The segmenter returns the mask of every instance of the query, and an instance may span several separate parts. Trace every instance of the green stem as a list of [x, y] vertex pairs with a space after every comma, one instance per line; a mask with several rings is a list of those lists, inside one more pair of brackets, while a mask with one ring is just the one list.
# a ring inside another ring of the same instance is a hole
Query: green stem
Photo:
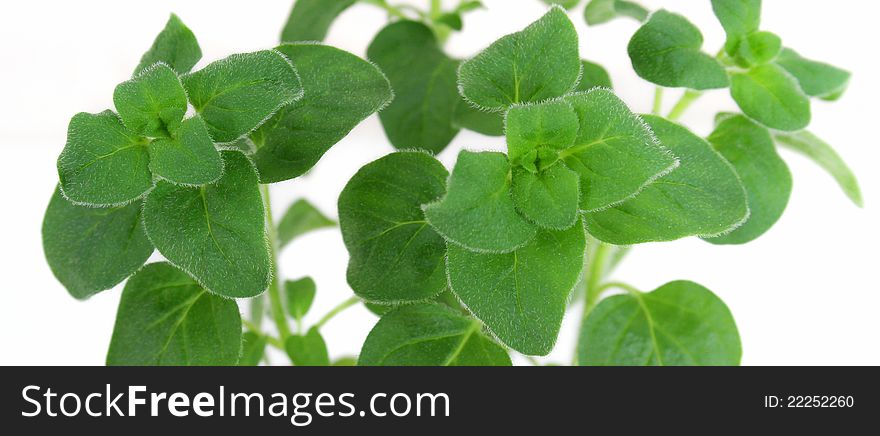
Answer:
[[258, 335], [266, 339], [268, 344], [272, 345], [272, 346], [281, 350], [284, 350], [281, 340], [263, 332], [261, 330], [258, 326], [251, 322], [246, 319], [242, 319], [242, 323], [249, 331]]
[[653, 105], [652, 114], [657, 115], [661, 115], [663, 99], [664, 88], [657, 86], [655, 90]]
[[326, 324], [330, 320], [337, 315], [346, 309], [360, 302], [360, 299], [355, 296], [346, 300], [331, 310], [314, 325], [314, 328], [319, 328]]
[[672, 109], [667, 116], [668, 120], [674, 121], [678, 120], [690, 107], [694, 102], [702, 96], [703, 92], [688, 89], [682, 96]]
[[601, 295], [602, 288], [601, 284], [607, 264], [608, 259], [613, 249], [611, 245], [603, 243], [599, 241], [594, 241], [598, 245], [593, 254], [593, 258], [590, 262], [587, 273], [585, 305], [585, 309], [584, 318], [596, 303]]
[[625, 283], [619, 282], [609, 282], [604, 284], [599, 288], [599, 292], [601, 293], [609, 289], [615, 288], [623, 290], [635, 296], [640, 296], [643, 292], [632, 286]]
[[409, 19], [409, 17], [398, 7], [388, 4], [386, 0], [360, 0], [364, 3], [370, 4], [378, 7], [382, 9], [387, 12], [389, 16], [396, 17], [402, 19]]
[[441, 0], [431, 0], [430, 11], [430, 18], [435, 19], [441, 15], [442, 11], [442, 7]]
[[263, 198], [266, 215], [267, 227], [273, 275], [268, 291], [270, 306], [270, 311], [277, 327], [282, 342], [286, 341], [291, 335], [291, 331], [288, 324], [282, 300], [281, 293], [280, 273], [278, 265], [277, 254], [278, 239], [277, 234], [277, 230], [272, 213], [270, 197], [268, 185], [261, 185], [261, 191]]
[[[613, 251], [613, 246], [591, 238], [589, 243], [595, 244], [596, 248], [592, 252], [591, 258], [587, 260], [587, 264], [585, 280], [585, 298], [583, 310], [581, 317], [581, 327], [585, 323], [587, 318], [592, 310], [598, 302], [603, 289], [601, 283], [608, 265], [609, 257]], [[571, 363], [576, 366], [577, 360], [577, 350]], [[581, 332], [582, 328], [577, 331]]]

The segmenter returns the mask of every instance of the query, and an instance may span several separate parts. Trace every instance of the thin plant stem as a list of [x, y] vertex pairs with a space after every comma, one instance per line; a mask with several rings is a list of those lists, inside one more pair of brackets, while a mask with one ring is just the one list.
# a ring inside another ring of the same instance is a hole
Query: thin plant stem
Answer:
[[353, 306], [361, 300], [355, 296], [348, 299], [341, 303], [337, 306], [332, 309], [317, 322], [314, 326], [315, 328], [319, 328], [324, 325], [334, 317], [348, 308]]
[[668, 120], [674, 121], [678, 120], [691, 106], [691, 105], [704, 94], [702, 92], [688, 89], [686, 91], [674, 106], [667, 116]]
[[661, 115], [662, 108], [663, 104], [663, 98], [664, 88], [657, 86], [655, 89], [654, 99], [653, 103], [652, 114], [657, 115]]
[[272, 214], [270, 197], [268, 185], [261, 185], [261, 191], [263, 198], [266, 215], [267, 229], [273, 273], [271, 282], [269, 286], [268, 292], [270, 304], [270, 311], [278, 330], [282, 342], [286, 341], [291, 335], [291, 331], [288, 324], [281, 296], [281, 291], [280, 274], [277, 257], [277, 249], [278, 243], [277, 232]]
[[599, 292], [601, 293], [609, 289], [617, 288], [623, 290], [632, 295], [637, 296], [642, 294], [643, 292], [632, 286], [625, 283], [619, 282], [609, 282], [600, 286]]
[[[613, 250], [613, 246], [591, 238], [590, 243], [596, 244], [595, 250], [592, 250], [592, 258], [587, 260], [587, 264], [585, 282], [585, 298], [583, 310], [581, 317], [581, 327], [584, 323], [601, 296], [602, 288], [601, 282], [604, 277], [610, 255]], [[577, 363], [577, 353], [576, 351], [572, 363], [573, 365]]]
[[266, 339], [268, 344], [272, 345], [272, 346], [281, 350], [284, 350], [282, 343], [279, 339], [266, 333], [262, 332], [260, 328], [251, 322], [245, 319], [241, 319], [243, 324], [249, 331], [258, 335]]

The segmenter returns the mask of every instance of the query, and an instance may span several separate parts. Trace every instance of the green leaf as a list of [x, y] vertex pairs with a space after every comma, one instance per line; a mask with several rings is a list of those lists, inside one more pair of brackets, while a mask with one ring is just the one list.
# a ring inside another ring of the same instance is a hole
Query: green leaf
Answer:
[[194, 186], [215, 182], [223, 175], [223, 164], [220, 154], [216, 149], [204, 122], [198, 115], [184, 121], [176, 132], [175, 137], [167, 139], [163, 138], [154, 140], [149, 146], [150, 162], [150, 168], [154, 174], [172, 183]]
[[222, 178], [214, 184], [198, 187], [184, 187], [160, 181], [147, 197], [144, 208], [144, 221], [147, 234], [162, 255], [192, 276], [209, 291], [226, 297], [247, 298], [261, 294], [268, 287], [271, 271], [265, 228], [265, 214], [254, 167], [239, 151], [224, 151], [225, 172]]
[[157, 63], [145, 69], [131, 80], [121, 83], [115, 88], [113, 98], [117, 110], [125, 126], [138, 135], [163, 138], [172, 136], [180, 126], [187, 109], [187, 95], [177, 75], [171, 67], [163, 63]]
[[146, 145], [147, 141], [127, 129], [116, 114], [110, 111], [105, 111], [98, 114], [79, 113], [72, 118], [68, 127], [67, 142], [57, 162], [62, 192], [66, 198], [75, 203], [96, 206], [113, 206], [124, 205], [142, 197], [152, 186], [153, 182], [149, 167], [149, 157]]
[[734, 55], [741, 39], [753, 32], [759, 30], [761, 19], [761, 0], [712, 0], [712, 6], [714, 13], [719, 20], [727, 35], [727, 41], [725, 48], [728, 54]]
[[459, 129], [464, 128], [488, 136], [504, 136], [504, 113], [483, 111], [475, 108], [462, 98], [459, 98], [453, 120], [453, 124], [454, 128]]
[[648, 10], [636, 3], [623, 0], [591, 0], [587, 5], [584, 12], [585, 21], [590, 25], [596, 25], [605, 23], [619, 17], [629, 17], [641, 22], [647, 19], [649, 12]]
[[316, 285], [314, 281], [311, 277], [304, 277], [300, 279], [291, 281], [292, 280], [285, 281], [284, 288], [287, 302], [286, 306], [289, 314], [296, 320], [302, 320], [309, 310], [316, 294]]
[[511, 361], [505, 350], [481, 333], [479, 321], [466, 317], [459, 312], [439, 304], [419, 304], [401, 307], [383, 316], [369, 334], [362, 348], [358, 363], [361, 366], [511, 366]]
[[201, 70], [185, 75], [182, 79], [191, 103], [206, 123], [214, 141], [221, 143], [233, 142], [258, 127], [282, 107], [300, 99], [303, 94], [303, 88], [296, 70], [288, 59], [277, 50], [265, 50], [251, 53], [236, 54], [210, 64]]
[[291, 205], [288, 209], [278, 225], [278, 234], [279, 244], [284, 247], [298, 237], [315, 230], [326, 228], [334, 227], [338, 224], [333, 220], [327, 217], [307, 200], [301, 199]]
[[[417, 304], [428, 302], [433, 302], [445, 305], [451, 308], [461, 311], [467, 315], [467, 312], [457, 298], [448, 288], [438, 295], [427, 300], [416, 303]], [[380, 317], [398, 308], [413, 303], [377, 304], [364, 302], [364, 306], [372, 313]]]
[[595, 89], [588, 92], [575, 94], [565, 98], [579, 115], [580, 129], [573, 146], [559, 154], [567, 167], [580, 174], [580, 209], [586, 211], [600, 210], [621, 202], [635, 195], [657, 178], [673, 170], [679, 164], [674, 156], [657, 142], [652, 132], [637, 115], [633, 114], [625, 104], [609, 90]]
[[297, 366], [329, 366], [330, 362], [325, 341], [316, 327], [312, 327], [305, 335], [294, 335], [289, 337], [285, 343], [285, 349], [292, 362]]
[[[505, 117], [506, 135], [508, 150], [508, 157], [512, 165], [520, 165], [532, 172], [536, 172], [551, 165], [557, 161], [557, 151], [571, 147], [578, 135], [579, 125], [578, 116], [570, 104], [564, 100], [554, 100], [539, 104], [517, 105], [510, 108]], [[541, 161], [542, 156], [547, 158]]]
[[426, 221], [421, 206], [441, 197], [445, 191], [447, 171], [436, 159], [423, 152], [395, 152], [365, 166], [348, 182], [340, 195], [338, 208], [343, 239], [350, 254], [347, 276], [349, 284], [358, 296], [368, 301], [387, 304], [425, 300], [438, 294], [446, 288], [445, 263], [446, 243]]
[[731, 95], [738, 105], [747, 116], [770, 128], [785, 131], [795, 131], [803, 129], [809, 124], [811, 117], [810, 102], [808, 97], [801, 89], [796, 79], [780, 66], [773, 64], [765, 64], [743, 72], [735, 72], [731, 74]]
[[743, 65], [748, 66], [765, 64], [774, 60], [780, 53], [782, 49], [782, 42], [780, 37], [770, 32], [763, 31], [759, 31], [748, 34], [740, 43], [737, 50], [736, 57], [741, 60]]
[[713, 146], [735, 169], [746, 191], [750, 213], [749, 219], [742, 226], [727, 234], [720, 237], [705, 239], [709, 242], [716, 244], [743, 244], [756, 239], [772, 227], [781, 216], [787, 205], [792, 187], [792, 179], [788, 167], [778, 154], [769, 131], [741, 115], [736, 115], [721, 122], [707, 139]]
[[582, 76], [580, 81], [574, 91], [588, 91], [594, 88], [598, 87], [611, 89], [613, 86], [610, 76], [603, 66], [586, 60], [582, 60]]
[[428, 223], [440, 234], [450, 241], [474, 251], [501, 253], [510, 252], [524, 245], [535, 236], [536, 229], [517, 214], [510, 193], [510, 166], [504, 154], [493, 152], [472, 152], [464, 150], [460, 153], [448, 183], [448, 193], [443, 199], [425, 206], [424, 211]]
[[481, 1], [473, 0], [462, 0], [456, 8], [455, 10], [460, 13], [468, 12], [485, 7]]
[[222, 365], [226, 366], [238, 364], [242, 343], [241, 321], [236, 301], [209, 294], [185, 273], [167, 263], [162, 262], [147, 265], [130, 279], [123, 290], [107, 358], [107, 365], [186, 365], [191, 366]]
[[578, 346], [578, 360], [580, 365], [591, 366], [605, 365], [700, 366], [732, 366], [740, 364], [741, 354], [740, 338], [732, 315], [726, 305], [708, 289], [690, 281], [676, 281], [667, 284], [649, 293], [633, 293], [613, 296], [604, 300], [590, 312], [582, 328]]
[[357, 366], [357, 357], [350, 356], [352, 357], [343, 357], [336, 360], [331, 363], [331, 366], [346, 367]]
[[463, 28], [462, 16], [457, 13], [444, 13], [434, 20], [436, 24], [441, 24], [446, 26], [452, 29], [460, 32]]
[[727, 87], [729, 83], [725, 69], [716, 59], [702, 51], [703, 37], [699, 29], [682, 16], [662, 9], [651, 15], [650, 19], [635, 33], [628, 45], [628, 51], [633, 67], [638, 75], [648, 81], [666, 87], [681, 87], [699, 90], [714, 89]]
[[267, 339], [263, 336], [253, 332], [247, 332], [242, 335], [242, 351], [238, 366], [259, 366], [260, 363], [264, 356], [267, 343]]
[[356, 0], [296, 0], [281, 35], [281, 42], [312, 41], [323, 41], [336, 18], [356, 2]]
[[198, 43], [193, 33], [176, 15], [172, 14], [165, 27], [157, 37], [151, 47], [142, 57], [138, 66], [135, 70], [135, 76], [148, 67], [158, 62], [162, 62], [170, 66], [179, 74], [188, 73], [202, 57], [202, 53]]
[[513, 173], [511, 194], [516, 208], [525, 218], [541, 227], [560, 230], [570, 228], [578, 218], [579, 188], [579, 179], [578, 175], [560, 163], [536, 174], [520, 168], [514, 168]]
[[42, 226], [42, 237], [44, 252], [51, 270], [72, 296], [78, 299], [85, 299], [101, 291], [112, 288], [139, 269], [153, 252], [153, 247], [144, 232], [141, 217], [142, 204], [138, 202], [127, 206], [105, 209], [91, 208], [72, 204], [61, 195], [60, 190], [56, 189], [46, 211]]
[[550, 5], [558, 5], [568, 10], [576, 7], [580, 0], [542, 0], [545, 4]]
[[781, 146], [797, 152], [809, 158], [834, 177], [846, 195], [859, 207], [863, 207], [863, 200], [861, 192], [856, 176], [839, 155], [829, 144], [808, 131], [793, 133], [775, 133], [774, 140]]
[[571, 292], [578, 281], [583, 266], [586, 243], [583, 225], [579, 223], [564, 231], [540, 231], [529, 244], [509, 254], [477, 254], [455, 246], [449, 246], [448, 263], [449, 277], [452, 290], [478, 319], [482, 320], [495, 336], [512, 348], [527, 355], [546, 355], [551, 351], [556, 340]]
[[681, 126], [656, 116], [646, 116], [646, 120], [663, 144], [667, 145], [681, 161], [681, 167], [657, 180], [635, 197], [611, 208], [586, 214], [587, 231], [601, 241], [616, 245], [629, 245], [646, 242], [669, 241], [689, 236], [718, 236], [731, 231], [741, 225], [749, 216], [746, 193], [733, 167], [705, 141]]
[[368, 48], [368, 58], [374, 62], [387, 74], [396, 95], [394, 101], [379, 114], [389, 141], [398, 149], [423, 149], [436, 153], [442, 151], [458, 133], [459, 129], [452, 123], [460, 100], [456, 84], [457, 61], [448, 57], [441, 49], [433, 31], [423, 24], [410, 21], [400, 21], [385, 27], [376, 37]]
[[784, 48], [775, 62], [796, 78], [804, 92], [809, 96], [831, 101], [838, 99], [845, 91], [848, 86], [851, 74], [847, 71], [828, 64], [804, 58], [792, 49]]
[[575, 87], [580, 75], [581, 65], [578, 53], [578, 34], [562, 8], [554, 7], [545, 15], [522, 31], [501, 38], [475, 57], [463, 63], [459, 70], [459, 88], [462, 96], [479, 108], [490, 111], [502, 111], [513, 104], [539, 101], [564, 95]]
[[390, 84], [382, 72], [374, 65], [347, 52], [332, 47], [315, 44], [284, 44], [277, 49], [290, 58], [296, 67], [304, 88], [308, 90], [308, 97], [286, 107], [251, 136], [259, 149], [254, 157], [263, 183], [279, 182], [297, 177], [305, 173], [315, 165], [327, 150], [346, 136], [359, 123], [386, 105], [392, 98]]

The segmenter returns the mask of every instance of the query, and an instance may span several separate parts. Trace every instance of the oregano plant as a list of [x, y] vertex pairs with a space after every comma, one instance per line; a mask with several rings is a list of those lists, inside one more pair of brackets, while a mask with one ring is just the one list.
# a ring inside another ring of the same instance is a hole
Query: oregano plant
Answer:
[[[424, 9], [383, 0], [296, 0], [276, 48], [219, 59], [196, 69], [202, 55], [194, 34], [174, 14], [132, 74], [113, 91], [114, 111], [74, 115], [58, 162], [59, 181], [43, 223], [44, 250], [52, 271], [73, 297], [81, 300], [125, 282], [106, 362], [112, 365], [256, 365], [269, 362], [268, 346], [282, 351], [293, 365], [512, 365], [511, 354], [545, 356], [554, 349], [565, 316], [582, 320], [573, 360], [578, 365], [739, 365], [742, 347], [733, 315], [720, 298], [701, 284], [679, 279], [646, 292], [609, 277], [636, 245], [697, 237], [711, 244], [746, 244], [764, 235], [785, 212], [793, 179], [779, 147], [804, 154], [830, 173], [856, 205], [863, 203], [856, 178], [832, 147], [808, 130], [813, 101], [840, 99], [849, 81], [848, 71], [807, 58], [784, 45], [781, 37], [761, 28], [761, 0], [711, 0], [712, 8], [727, 39], [715, 54], [707, 53], [700, 28], [680, 14], [621, 0], [545, 1], [550, 9], [522, 30], [502, 37], [466, 60], [450, 56], [444, 46], [451, 33], [463, 31], [467, 13], [484, 7], [480, 2], [462, 0], [449, 9], [440, 0], [428, 0]], [[297, 200], [276, 224], [268, 186], [304, 175], [359, 123], [376, 112], [394, 151], [351, 174], [338, 199], [338, 227], [349, 255], [346, 279], [354, 294], [310, 326], [303, 321], [321, 287], [310, 276], [284, 281], [277, 261], [279, 252], [305, 233], [337, 224], [305, 199]], [[613, 90], [611, 77], [601, 65], [583, 59], [570, 11], [582, 7], [586, 24], [597, 25], [622, 17], [639, 23], [626, 49], [636, 74], [657, 87], [652, 114], [637, 114]], [[364, 59], [321, 43], [339, 15], [361, 3], [387, 11], [389, 23], [372, 39]], [[321, 328], [344, 309], [362, 303], [379, 317], [357, 356], [332, 361]], [[741, 112], [717, 114], [714, 130], [705, 138], [679, 122], [681, 117], [703, 93], [727, 90]], [[503, 138], [506, 151], [461, 150], [450, 169], [436, 158], [463, 129]], [[682, 95], [669, 113], [662, 113], [662, 97], [673, 88]], [[577, 300], [583, 312], [570, 313]]]
[[[263, 360], [267, 344], [285, 350], [295, 364], [325, 364], [327, 353], [318, 325], [306, 329], [299, 325], [315, 294], [315, 283], [309, 278], [283, 282], [277, 264], [277, 253], [295, 238], [313, 230], [336, 225], [304, 199], [293, 204], [276, 227], [273, 221], [267, 184], [292, 179], [311, 169], [324, 153], [360, 122], [389, 103], [393, 96], [387, 77], [372, 63], [335, 48], [317, 43], [286, 43], [272, 49], [232, 55], [192, 71], [202, 58], [194, 33], [173, 14], [129, 80], [117, 85], [113, 95], [115, 111], [75, 114], [69, 125], [67, 142], [58, 160], [59, 184], [46, 212], [43, 228], [44, 249], [50, 268], [74, 298], [85, 299], [125, 281], [107, 360], [109, 365], [253, 365]], [[276, 324], [277, 335], [263, 332], [262, 314], [270, 313]], [[242, 319], [238, 303], [250, 299], [251, 315]], [[165, 261], [146, 264], [156, 250]]]

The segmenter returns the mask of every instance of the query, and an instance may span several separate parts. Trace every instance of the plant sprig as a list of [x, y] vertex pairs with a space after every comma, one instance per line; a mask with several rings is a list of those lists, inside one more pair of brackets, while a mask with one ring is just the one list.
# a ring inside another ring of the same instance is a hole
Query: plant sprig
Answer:
[[[501, 38], [468, 60], [448, 56], [443, 44], [452, 32], [464, 30], [463, 17], [483, 4], [464, 0], [451, 10], [432, 0], [422, 9], [381, 0], [297, 0], [282, 34], [282, 44], [272, 49], [228, 56], [196, 70], [202, 54], [193, 33], [174, 15], [134, 71], [114, 92], [115, 111], [74, 115], [58, 165], [59, 181], [43, 222], [43, 244], [50, 267], [72, 296], [81, 300], [125, 282], [106, 363], [126, 365], [256, 365], [268, 361], [267, 346], [283, 351], [294, 365], [353, 364], [353, 357], [332, 362], [321, 328], [345, 310], [362, 303], [380, 317], [356, 358], [359, 365], [511, 365], [511, 350], [533, 360], [554, 350], [562, 321], [574, 300], [584, 300], [575, 363], [582, 365], [737, 365], [743, 352], [737, 326], [727, 306], [704, 285], [676, 280], [647, 293], [609, 278], [634, 245], [698, 237], [715, 245], [749, 243], [769, 231], [784, 213], [792, 188], [792, 175], [778, 147], [801, 152], [832, 174], [852, 202], [862, 205], [857, 179], [832, 147], [807, 130], [814, 100], [836, 101], [846, 91], [849, 72], [805, 57], [784, 45], [782, 38], [761, 28], [761, 0], [711, 0], [727, 39], [715, 56], [706, 52], [701, 30], [682, 15], [621, 0], [589, 0], [582, 13], [590, 26], [624, 16], [640, 23], [626, 49], [637, 75], [656, 86], [652, 114], [636, 114], [614, 92], [607, 70], [581, 58], [577, 32], [566, 11], [579, 7], [579, 0], [561, 2], [523, 30]], [[276, 258], [299, 237], [337, 224], [304, 199], [293, 204], [276, 225], [268, 184], [294, 179], [306, 173], [362, 120], [377, 112], [394, 152], [364, 166], [349, 181], [338, 198], [339, 226], [350, 257], [346, 278], [355, 294], [309, 325], [305, 322], [319, 289], [312, 277], [284, 281]], [[390, 22], [371, 41], [366, 60], [321, 43], [339, 15], [359, 2], [386, 10]], [[719, 113], [712, 133], [703, 139], [679, 121], [704, 93], [727, 89], [742, 113]], [[449, 171], [435, 157], [464, 129], [504, 138], [507, 152], [462, 151]], [[664, 117], [661, 113], [667, 88], [682, 88], [681, 97]], [[242, 318], [236, 299], [247, 299], [250, 313]], [[144, 265], [156, 249], [166, 261]]]

